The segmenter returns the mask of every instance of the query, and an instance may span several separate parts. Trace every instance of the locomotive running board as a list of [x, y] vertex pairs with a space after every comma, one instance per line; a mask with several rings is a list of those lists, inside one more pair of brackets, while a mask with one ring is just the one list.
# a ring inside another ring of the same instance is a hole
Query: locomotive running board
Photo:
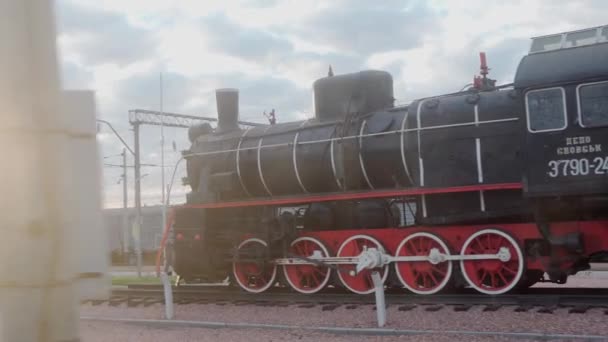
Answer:
[[497, 184], [482, 184], [465, 186], [438, 188], [421, 187], [395, 190], [385, 190], [359, 191], [309, 195], [304, 195], [296, 197], [290, 196], [286, 196], [266, 198], [257, 198], [241, 201], [232, 201], [208, 203], [178, 205], [174, 207], [183, 208], [221, 208], [280, 205], [294, 205], [320, 202], [354, 200], [399, 197], [451, 193], [502, 190], [514, 190], [523, 188], [522, 183], [499, 183]]

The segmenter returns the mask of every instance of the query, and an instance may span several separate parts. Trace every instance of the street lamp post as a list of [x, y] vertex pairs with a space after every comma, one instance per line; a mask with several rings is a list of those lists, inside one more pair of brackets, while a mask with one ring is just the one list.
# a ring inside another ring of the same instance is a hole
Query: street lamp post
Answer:
[[140, 156], [139, 132], [140, 134], [139, 125], [134, 125], [134, 149], [135, 161], [134, 159], [135, 193], [136, 216], [137, 234], [135, 244], [136, 255], [137, 263], [137, 271], [138, 277], [141, 277], [142, 261], [141, 236], [142, 215], [141, 202], [141, 168], [139, 154]]
[[109, 127], [118, 138], [126, 149], [134, 156], [135, 164], [135, 181], [134, 179], [135, 187], [135, 194], [136, 216], [135, 224], [137, 225], [137, 230], [135, 238], [135, 245], [137, 264], [137, 271], [138, 277], [141, 277], [142, 271], [142, 260], [141, 237], [142, 214], [141, 209], [141, 167], [139, 155], [140, 154], [139, 137], [139, 125], [134, 125], [134, 139], [135, 141], [134, 150], [130, 148], [126, 142], [108, 121], [97, 119], [97, 122], [105, 124]]
[[129, 249], [129, 237], [128, 230], [129, 232], [128, 205], [128, 188], [127, 181], [128, 183], [127, 176], [127, 161], [126, 148], [123, 148], [122, 156], [123, 160], [123, 172], [122, 176], [123, 186], [123, 253], [128, 253]]
[[111, 123], [105, 120], [100, 119], [96, 119], [96, 120], [98, 123], [102, 123], [108, 126], [119, 140], [120, 140], [124, 147], [133, 155], [135, 155], [135, 153], [126, 142], [115, 129], [111, 124]]

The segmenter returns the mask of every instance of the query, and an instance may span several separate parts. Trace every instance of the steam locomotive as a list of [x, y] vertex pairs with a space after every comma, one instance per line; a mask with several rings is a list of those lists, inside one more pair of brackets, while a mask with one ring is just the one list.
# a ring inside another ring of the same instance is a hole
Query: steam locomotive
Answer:
[[392, 76], [387, 72], [372, 70], [321, 78], [313, 84], [314, 118], [303, 121], [244, 127], [239, 126], [237, 89], [217, 89], [218, 127], [205, 124], [191, 127], [188, 134], [193, 146], [183, 154], [187, 162], [187, 183], [192, 189], [186, 204], [174, 208], [172, 224], [173, 267], [184, 281], [214, 282], [226, 279], [248, 292], [258, 293], [276, 286], [285, 286], [309, 295], [333, 285], [362, 295], [373, 292], [372, 272], [378, 272], [387, 287], [401, 287], [418, 294], [433, 294], [452, 286], [466, 286], [493, 296], [542, 281], [564, 283], [569, 275], [588, 268], [591, 261], [602, 259], [608, 249], [608, 129], [608, 26], [533, 38], [529, 53], [521, 59], [513, 84], [498, 86], [490, 77], [483, 53], [480, 74], [471, 87], [460, 92], [416, 100], [406, 106], [394, 106]]

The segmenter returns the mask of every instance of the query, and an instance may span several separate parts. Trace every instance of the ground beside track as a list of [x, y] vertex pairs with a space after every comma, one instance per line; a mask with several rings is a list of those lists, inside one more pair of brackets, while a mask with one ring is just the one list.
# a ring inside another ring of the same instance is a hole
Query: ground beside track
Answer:
[[[281, 330], [248, 328], [244, 329], [225, 328], [217, 329], [194, 327], [162, 327], [151, 325], [139, 325], [89, 320], [81, 320], [81, 337], [83, 341], [208, 341], [422, 341], [497, 341], [558, 340], [550, 337], [540, 338], [544, 334], [568, 334], [559, 340], [573, 341], [584, 340], [586, 336], [601, 336], [593, 340], [608, 340], [608, 316], [605, 308], [590, 309], [583, 313], [569, 313], [569, 308], [556, 308], [548, 313], [539, 312], [540, 308], [534, 308], [524, 312], [517, 312], [514, 307], [506, 306], [494, 311], [484, 311], [485, 306], [474, 306], [465, 311], [456, 311], [451, 307], [443, 307], [436, 311], [433, 306], [417, 306], [404, 311], [402, 305], [390, 305], [388, 309], [388, 329], [436, 330], [430, 334], [395, 336], [361, 336], [329, 334], [299, 329]], [[175, 306], [177, 320], [234, 323], [285, 324], [296, 326], [318, 327], [375, 328], [375, 313], [373, 305], [359, 305], [353, 308], [343, 305], [337, 307], [318, 305], [311, 307], [287, 306], [239, 305], [228, 303], [213, 304], [184, 304]], [[115, 307], [106, 303], [96, 306], [89, 304], [81, 306], [81, 317], [162, 320], [164, 307], [160, 303], [149, 306], [128, 307], [125, 302]], [[567, 287], [572, 288], [608, 288], [608, 272], [583, 272], [569, 280]], [[494, 336], [470, 334], [457, 334], [458, 331], [489, 333], [508, 333], [541, 334], [528, 336]]]
[[[581, 314], [569, 313], [567, 308], [558, 308], [549, 313], [542, 313], [535, 309], [525, 312], [518, 312], [507, 306], [494, 311], [484, 311], [484, 306], [474, 306], [461, 313], [445, 307], [435, 312], [431, 306], [418, 306], [406, 311], [400, 311], [400, 306], [388, 306], [388, 329], [432, 330], [441, 332], [453, 331], [552, 334], [564, 334], [605, 336], [608, 342], [608, 329], [606, 309], [591, 309]], [[296, 326], [360, 328], [375, 328], [375, 313], [373, 305], [360, 305], [355, 308], [342, 306], [328, 310], [322, 306], [306, 307], [291, 305], [287, 307], [225, 304], [188, 304], [175, 306], [177, 320], [232, 323], [281, 324]], [[135, 326], [113, 323], [83, 320], [83, 340], [89, 341], [88, 336], [95, 336], [107, 329], [113, 341], [127, 341], [134, 336], [139, 340], [146, 340], [144, 336], [174, 333], [172, 341], [201, 341], [211, 330], [216, 338], [210, 340], [235, 341], [301, 340], [298, 336], [306, 336], [305, 341], [321, 340], [330, 335], [307, 331], [306, 334], [298, 333], [298, 329], [280, 332], [264, 329], [209, 329], [177, 327], [167, 328], [148, 326]], [[81, 317], [98, 318], [150, 319], [155, 320], [162, 319], [164, 307], [158, 304], [147, 307], [128, 307], [124, 304], [115, 307], [104, 304], [99, 306], [85, 305], [81, 306]], [[461, 340], [456, 333], [433, 333], [415, 341], [443, 338], [447, 341], [461, 341], [510, 340], [516, 337], [467, 336]], [[348, 336], [332, 336], [331, 340], [343, 341], [360, 340], [360, 337]], [[384, 336], [365, 340], [397, 341], [397, 337]], [[249, 331], [244, 336], [242, 331]], [[242, 336], [251, 337], [244, 340]]]
[[288, 331], [281, 331], [262, 329], [216, 329], [194, 328], [147, 328], [130, 324], [84, 321], [81, 325], [81, 337], [83, 341], [92, 342], [103, 342], [110, 341], [123, 342], [140, 341], [153, 342], [157, 341], [188, 342], [215, 342], [219, 341], [226, 342], [240, 341], [253, 342], [273, 342], [286, 341], [309, 342], [327, 341], [338, 342], [348, 342], [353, 341], [370, 342], [374, 341], [391, 342], [403, 341], [422, 342], [432, 341], [441, 342], [468, 341], [472, 342], [483, 341], [517, 341], [536, 340], [532, 339], [498, 336], [477, 336], [453, 334], [414, 335], [404, 336], [363, 336], [341, 335], [313, 332], [295, 329]]

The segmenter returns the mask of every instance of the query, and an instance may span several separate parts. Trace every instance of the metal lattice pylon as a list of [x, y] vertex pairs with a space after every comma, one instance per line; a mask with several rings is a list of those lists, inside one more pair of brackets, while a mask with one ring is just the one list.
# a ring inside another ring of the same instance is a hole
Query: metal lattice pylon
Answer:
[[[187, 128], [199, 123], [208, 122], [217, 122], [218, 118], [208, 117], [194, 116], [182, 114], [139, 109], [134, 109], [129, 111], [129, 121], [131, 125], [140, 125], [144, 124], [151, 125], [162, 125], [168, 127], [176, 127]], [[264, 126], [265, 124], [256, 123], [244, 121], [238, 121], [239, 125], [251, 127], [254, 126]]]

